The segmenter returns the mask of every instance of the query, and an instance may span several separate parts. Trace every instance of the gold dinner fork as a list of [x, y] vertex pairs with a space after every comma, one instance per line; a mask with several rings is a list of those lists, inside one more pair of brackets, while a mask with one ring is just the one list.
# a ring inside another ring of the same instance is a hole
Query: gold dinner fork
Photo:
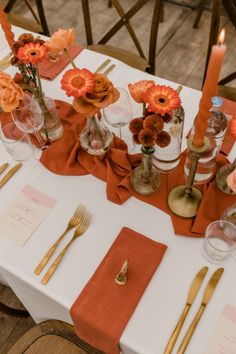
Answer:
[[34, 271], [35, 275], [39, 275], [55, 251], [57, 247], [68, 231], [77, 226], [80, 222], [85, 211], [85, 206], [81, 204], [79, 204], [79, 205], [70, 219], [66, 228], [62, 235], [60, 236], [48, 251], [37, 266]]
[[64, 248], [62, 251], [50, 267], [44, 277], [42, 278], [41, 283], [44, 285], [46, 285], [55, 271], [61, 261], [67, 250], [75, 240], [79, 237], [84, 234], [88, 227], [90, 223], [92, 215], [87, 211], [85, 211], [82, 217], [81, 221], [77, 227], [72, 238]]

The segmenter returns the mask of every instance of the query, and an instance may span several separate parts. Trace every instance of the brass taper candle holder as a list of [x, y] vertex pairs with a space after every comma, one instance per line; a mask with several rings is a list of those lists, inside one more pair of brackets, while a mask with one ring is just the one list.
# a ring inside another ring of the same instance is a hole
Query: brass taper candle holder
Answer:
[[193, 145], [192, 138], [189, 138], [187, 143], [191, 156], [191, 163], [189, 171], [188, 179], [186, 185], [180, 185], [174, 188], [170, 193], [168, 199], [168, 203], [169, 207], [173, 213], [179, 216], [186, 218], [191, 218], [196, 216], [198, 208], [201, 202], [202, 198], [202, 194], [197, 188], [193, 187], [194, 178], [195, 176], [199, 159], [203, 154], [209, 147], [210, 143], [209, 139], [205, 136], [204, 146], [200, 147]]

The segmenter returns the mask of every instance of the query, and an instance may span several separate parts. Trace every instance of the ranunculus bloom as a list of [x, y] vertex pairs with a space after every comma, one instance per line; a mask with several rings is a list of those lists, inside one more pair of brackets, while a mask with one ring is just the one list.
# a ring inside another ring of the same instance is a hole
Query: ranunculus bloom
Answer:
[[155, 130], [149, 128], [145, 128], [141, 130], [138, 136], [138, 138], [140, 142], [143, 146], [149, 147], [155, 145], [156, 141], [155, 141], [157, 137], [157, 134]]
[[88, 92], [82, 97], [78, 97], [74, 99], [73, 104], [74, 109], [79, 113], [84, 114], [88, 117], [92, 117], [95, 114], [101, 109], [117, 101], [119, 97], [119, 91], [115, 88], [110, 80], [104, 75], [99, 73], [94, 73], [94, 79], [95, 85], [92, 93]]
[[235, 138], [236, 140], [236, 115], [234, 115], [231, 120], [230, 123], [230, 130], [232, 134]]
[[58, 53], [59, 52], [74, 45], [75, 41], [75, 31], [72, 27], [72, 29], [60, 29], [53, 34], [49, 41], [46, 42], [47, 47], [48, 47], [50, 52]]
[[144, 101], [148, 104], [148, 108], [147, 108], [149, 112], [153, 112], [162, 116], [165, 116], [168, 112], [168, 114], [172, 115], [174, 109], [178, 108], [179, 107], [181, 103], [179, 95], [176, 90], [172, 89], [171, 87], [159, 85], [155, 85], [147, 90], [143, 95]]
[[144, 128], [148, 128], [155, 129], [157, 133], [160, 133], [164, 128], [164, 124], [162, 119], [160, 115], [154, 114], [153, 115], [147, 116], [144, 121]]
[[236, 192], [236, 168], [234, 171], [230, 173], [227, 177], [227, 184], [235, 194]]
[[141, 103], [144, 102], [143, 97], [143, 95], [147, 90], [148, 89], [155, 85], [155, 82], [152, 80], [141, 80], [133, 84], [130, 84], [128, 85], [129, 91], [132, 97], [137, 103]]
[[143, 119], [141, 118], [136, 118], [132, 119], [129, 125], [129, 129], [134, 135], [138, 135], [139, 133], [143, 128]]
[[62, 89], [66, 91], [67, 96], [79, 97], [83, 97], [88, 93], [92, 93], [94, 89], [95, 83], [94, 74], [92, 74], [89, 70], [85, 69], [81, 69], [75, 68], [76, 69], [71, 69], [66, 72], [63, 76], [62, 80], [61, 81], [61, 85]]
[[33, 42], [26, 44], [22, 47], [20, 47], [17, 53], [17, 58], [25, 64], [30, 64], [35, 65], [42, 61], [46, 55], [48, 49], [45, 44], [35, 43], [31, 43]]
[[23, 99], [24, 94], [22, 89], [20, 87], [8, 74], [1, 72], [0, 73], [0, 105], [4, 112], [10, 112], [14, 109], [18, 107], [20, 100]]
[[171, 137], [169, 133], [165, 131], [163, 131], [158, 134], [156, 139], [156, 143], [158, 146], [163, 148], [169, 145], [171, 140]]

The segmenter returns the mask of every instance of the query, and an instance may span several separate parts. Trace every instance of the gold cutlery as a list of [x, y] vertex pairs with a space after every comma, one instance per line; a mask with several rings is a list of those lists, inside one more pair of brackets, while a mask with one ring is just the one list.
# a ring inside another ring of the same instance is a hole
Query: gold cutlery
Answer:
[[64, 248], [62, 251], [50, 267], [44, 277], [42, 278], [41, 283], [44, 285], [46, 285], [55, 271], [61, 261], [67, 250], [75, 240], [79, 237], [84, 234], [88, 227], [90, 223], [91, 219], [91, 215], [89, 212], [85, 211], [82, 217], [82, 219], [78, 226], [77, 227], [72, 238]]
[[0, 166], [0, 174], [2, 174], [9, 165], [9, 163], [4, 163], [4, 164]]
[[39, 263], [35, 269], [34, 272], [36, 275], [39, 275], [55, 251], [57, 247], [68, 231], [76, 227], [80, 222], [85, 211], [85, 206], [81, 204], [77, 207], [77, 208], [72, 216], [69, 221], [65, 230], [62, 234], [52, 246], [45, 255]]
[[184, 309], [177, 323], [165, 349], [164, 354], [170, 354], [172, 351], [179, 334], [180, 331], [183, 325], [191, 306], [195, 299], [197, 295], [201, 285], [208, 271], [208, 267], [203, 267], [196, 275], [191, 285], [187, 298], [186, 304]]
[[95, 72], [95, 73], [99, 72], [105, 68], [111, 61], [111, 59], [108, 59], [106, 60], [99, 66]]
[[177, 354], [182, 354], [184, 353], [191, 338], [195, 330], [204, 311], [208, 303], [211, 298], [216, 287], [224, 271], [224, 269], [222, 268], [218, 268], [213, 274], [208, 283], [205, 289], [200, 307], [191, 324], [178, 350]]
[[117, 65], [113, 64], [111, 66], [106, 69], [103, 73], [104, 75], [108, 75], [115, 67]]
[[22, 167], [22, 163], [19, 163], [14, 166], [14, 167], [10, 169], [6, 175], [0, 180], [0, 188], [2, 188], [15, 173]]
[[8, 53], [1, 61], [0, 59], [0, 68], [1, 70], [6, 69], [11, 65], [11, 60], [12, 52]]

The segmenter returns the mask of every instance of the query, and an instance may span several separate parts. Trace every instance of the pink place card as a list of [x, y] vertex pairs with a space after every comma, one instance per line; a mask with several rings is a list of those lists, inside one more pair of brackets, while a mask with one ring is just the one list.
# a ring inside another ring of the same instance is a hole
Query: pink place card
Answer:
[[236, 354], [236, 307], [229, 304], [226, 304], [218, 321], [209, 341], [206, 352], [203, 354]]
[[38, 226], [48, 214], [49, 212], [54, 206], [56, 202], [55, 200], [34, 188], [28, 185], [26, 185], [15, 198], [10, 204], [0, 215], [0, 233], [16, 241], [18, 245], [23, 245], [28, 239]]

